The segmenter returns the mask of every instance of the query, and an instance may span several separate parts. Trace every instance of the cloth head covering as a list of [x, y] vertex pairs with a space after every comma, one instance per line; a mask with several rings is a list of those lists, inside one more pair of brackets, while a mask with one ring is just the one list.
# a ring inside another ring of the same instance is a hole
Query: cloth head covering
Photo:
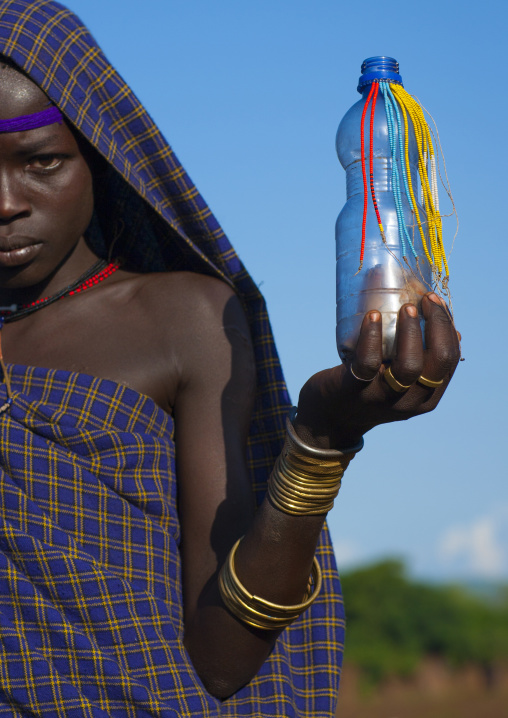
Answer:
[[[89, 240], [99, 256], [116, 256], [138, 271], [188, 270], [215, 276], [230, 284], [239, 296], [249, 321], [257, 368], [257, 392], [248, 445], [248, 460], [253, 488], [258, 502], [264, 497], [268, 477], [281, 446], [290, 403], [275, 347], [264, 301], [209, 208], [177, 159], [173, 151], [134, 94], [107, 60], [88, 30], [70, 10], [51, 0], [0, 0], [0, 51], [22, 69], [47, 95], [105, 160], [100, 191], [96, 193], [96, 221], [101, 230], [90, 229]], [[294, 681], [298, 686], [290, 705], [281, 697], [283, 704], [273, 705], [273, 715], [333, 715], [340, 671], [344, 617], [333, 552], [325, 529], [319, 551], [324, 577], [322, 595], [300, 621], [283, 633], [296, 638], [289, 641], [285, 654], [296, 656]], [[266, 693], [266, 672], [285, 663], [276, 650], [272, 655], [272, 668], [265, 669], [265, 677], [257, 678], [224, 707], [224, 715], [259, 715], [252, 707], [253, 696], [260, 700]]]

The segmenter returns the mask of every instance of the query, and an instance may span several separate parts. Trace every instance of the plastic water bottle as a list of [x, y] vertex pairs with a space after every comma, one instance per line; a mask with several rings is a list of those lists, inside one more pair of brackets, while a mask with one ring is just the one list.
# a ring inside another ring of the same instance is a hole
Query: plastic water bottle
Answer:
[[[367, 110], [364, 128], [365, 143], [364, 150], [368, 187], [368, 202], [364, 258], [361, 271], [359, 265], [364, 205], [364, 188], [361, 158], [361, 116], [373, 82], [383, 80], [393, 83], [402, 84], [397, 61], [392, 58], [381, 56], [367, 59], [362, 65], [358, 88], [362, 98], [350, 108], [342, 120], [337, 132], [336, 147], [339, 159], [346, 172], [347, 201], [339, 215], [336, 223], [337, 297], [337, 349], [342, 360], [346, 361], [355, 349], [363, 317], [367, 311], [377, 309], [382, 314], [383, 348], [383, 359], [393, 358], [398, 311], [407, 302], [417, 305], [423, 329], [421, 310], [421, 296], [432, 289], [432, 272], [429, 263], [421, 260], [424, 256], [421, 239], [402, 178], [400, 155], [396, 160], [400, 180], [403, 218], [419, 260], [409, 251], [403, 257], [399, 233], [399, 227], [393, 191], [392, 158], [383, 93], [379, 90], [375, 110], [373, 136], [373, 181], [376, 199], [385, 235], [385, 242], [381, 234], [370, 191], [369, 166], [371, 105]], [[418, 150], [412, 123], [408, 121], [409, 161], [413, 189], [417, 187]], [[425, 212], [415, 195], [421, 223], [428, 242], [428, 226]], [[404, 142], [404, 130], [402, 126], [402, 141]]]

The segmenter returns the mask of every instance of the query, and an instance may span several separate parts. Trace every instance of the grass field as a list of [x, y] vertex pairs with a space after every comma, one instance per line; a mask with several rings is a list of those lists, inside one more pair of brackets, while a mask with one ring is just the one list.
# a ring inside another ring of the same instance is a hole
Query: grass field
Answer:
[[412, 678], [407, 680], [395, 679], [388, 680], [375, 689], [366, 690], [362, 685], [358, 671], [353, 667], [345, 666], [341, 682], [337, 714], [337, 718], [508, 718], [508, 667], [497, 670], [494, 674], [486, 675], [474, 667], [464, 668], [459, 671], [451, 671], [446, 668], [442, 661], [427, 659]]

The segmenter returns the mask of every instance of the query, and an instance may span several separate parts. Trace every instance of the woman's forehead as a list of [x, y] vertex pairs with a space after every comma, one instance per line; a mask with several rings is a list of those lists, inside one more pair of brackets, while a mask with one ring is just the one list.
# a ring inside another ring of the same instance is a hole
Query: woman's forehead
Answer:
[[27, 77], [13, 68], [7, 65], [0, 65], [0, 119], [8, 119], [37, 112], [42, 110], [50, 104], [50, 101], [43, 91], [32, 81]]

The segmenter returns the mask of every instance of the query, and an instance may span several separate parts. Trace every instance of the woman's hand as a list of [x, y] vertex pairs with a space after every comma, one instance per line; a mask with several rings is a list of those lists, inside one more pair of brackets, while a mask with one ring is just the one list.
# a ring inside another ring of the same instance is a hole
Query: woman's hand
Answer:
[[[295, 428], [302, 440], [321, 448], [343, 449], [355, 445], [363, 434], [379, 424], [403, 420], [431, 411], [437, 406], [454, 372], [460, 357], [459, 339], [446, 305], [437, 295], [430, 293], [422, 299], [422, 309], [425, 320], [425, 346], [424, 350], [417, 309], [409, 303], [401, 308], [398, 319], [395, 357], [389, 366], [392, 374], [398, 384], [411, 387], [400, 392], [391, 387], [383, 376], [387, 368], [382, 362], [382, 323], [379, 311], [369, 311], [364, 318], [355, 353], [350, 364], [323, 371], [313, 376], [301, 389]], [[443, 382], [434, 388], [416, 382], [422, 376], [433, 382]]]

